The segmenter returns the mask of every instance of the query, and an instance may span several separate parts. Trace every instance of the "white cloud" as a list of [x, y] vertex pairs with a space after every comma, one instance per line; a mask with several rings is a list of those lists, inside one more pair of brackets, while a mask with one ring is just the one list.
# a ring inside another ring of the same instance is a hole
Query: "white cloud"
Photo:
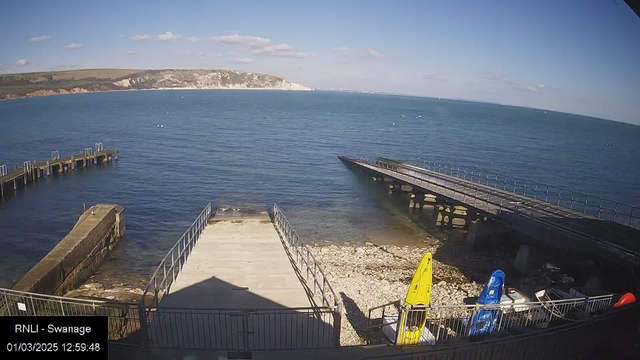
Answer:
[[252, 59], [244, 57], [240, 58], [236, 58], [232, 60], [232, 62], [242, 64], [247, 64], [252, 63]]
[[256, 54], [262, 54], [272, 56], [276, 56], [298, 58], [307, 58], [314, 57], [315, 54], [313, 53], [294, 51], [292, 46], [288, 44], [282, 43], [283, 44], [270, 45], [262, 47], [252, 47], [250, 51]]
[[555, 89], [555, 86], [541, 84], [530, 86], [521, 84], [513, 79], [501, 73], [497, 72], [488, 72], [480, 76], [492, 81], [501, 82], [508, 85], [513, 89], [518, 90], [522, 90], [534, 92], [540, 90], [544, 90]]
[[201, 59], [209, 58], [210, 57], [214, 57], [218, 58], [223, 57], [223, 55], [219, 53], [211, 53], [205, 52], [196, 53], [198, 54], [196, 55]]
[[123, 34], [119, 35], [119, 38], [124, 38], [128, 36], [126, 35]]
[[374, 59], [381, 59], [385, 56], [384, 55], [373, 49], [367, 49], [367, 50], [361, 53], [360, 56], [362, 57]]
[[333, 52], [334, 52], [341, 55], [350, 55], [354, 53], [353, 49], [343, 46], [339, 47], [337, 47], [333, 48]]
[[43, 42], [51, 40], [51, 36], [45, 35], [41, 36], [40, 36], [29, 38], [29, 42]]
[[70, 49], [81, 49], [86, 47], [86, 45], [84, 44], [80, 44], [72, 43], [67, 45], [66, 44], [65, 48]]
[[228, 35], [208, 38], [218, 43], [227, 44], [246, 44], [252, 46], [256, 46], [260, 47], [269, 45], [272, 41], [270, 39], [252, 36], [234, 34], [232, 35]]
[[440, 82], [446, 82], [447, 80], [446, 78], [441, 75], [437, 74], [435, 74], [429, 73], [431, 74], [427, 74], [423, 75], [423, 78], [428, 80], [432, 80]]
[[197, 41], [203, 40], [199, 38], [194, 36], [190, 36], [192, 37], [187, 37], [186, 36], [185, 41], [190, 42], [199, 42]]
[[142, 34], [140, 35], [135, 35], [131, 37], [131, 40], [138, 41], [145, 40], [149, 40], [151, 38], [149, 34]]
[[344, 46], [339, 46], [341, 47], [336, 47], [331, 50], [335, 53], [344, 57], [351, 57], [355, 56], [363, 58], [374, 59], [380, 59], [384, 58], [384, 55], [374, 49], [369, 48], [369, 49], [362, 51], [357, 51], [351, 48]]
[[15, 62], [15, 66], [20, 67], [26, 66], [28, 63], [26, 59], [20, 59]]
[[137, 51], [132, 50], [130, 51], [126, 51], [125, 53], [129, 55], [137, 55], [140, 53]]
[[177, 39], [181, 37], [181, 35], [177, 35], [172, 33], [172, 32], [167, 31], [166, 33], [157, 35], [157, 39], [160, 41], [164, 41], [173, 42], [177, 41]]

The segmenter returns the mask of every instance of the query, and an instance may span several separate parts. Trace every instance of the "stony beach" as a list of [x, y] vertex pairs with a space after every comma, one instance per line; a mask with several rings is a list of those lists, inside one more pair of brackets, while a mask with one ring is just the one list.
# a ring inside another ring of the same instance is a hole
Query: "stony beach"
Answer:
[[457, 241], [453, 244], [444, 244], [432, 238], [431, 245], [419, 246], [393, 246], [368, 243], [361, 245], [314, 245], [310, 247], [319, 262], [320, 262], [337, 295], [342, 298], [345, 308], [342, 326], [341, 341], [344, 346], [366, 344], [366, 329], [369, 310], [384, 304], [403, 300], [415, 271], [424, 254], [430, 251], [433, 255], [433, 284], [431, 294], [431, 305], [442, 305], [474, 303], [490, 273], [496, 269], [503, 269], [507, 274], [507, 286], [516, 287], [528, 293], [532, 293], [554, 282], [552, 278], [543, 274], [529, 277], [521, 277], [512, 270], [510, 251], [497, 249], [487, 252], [472, 252], [465, 247], [463, 242]]

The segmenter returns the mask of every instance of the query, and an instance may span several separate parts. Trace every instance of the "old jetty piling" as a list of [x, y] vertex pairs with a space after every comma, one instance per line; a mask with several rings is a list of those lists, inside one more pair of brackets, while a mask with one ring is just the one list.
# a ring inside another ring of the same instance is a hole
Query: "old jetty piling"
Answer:
[[24, 162], [22, 167], [14, 166], [14, 169], [10, 171], [6, 165], [0, 165], [0, 198], [4, 198], [10, 191], [17, 191], [17, 189], [46, 176], [50, 176], [53, 174], [74, 170], [79, 167], [83, 168], [89, 166], [105, 162], [117, 161], [118, 157], [118, 153], [117, 148], [111, 149], [105, 149], [102, 143], [95, 143], [95, 149], [91, 148], [85, 148], [83, 153], [62, 158], [57, 150], [52, 151], [50, 160], [43, 161], [29, 160]]

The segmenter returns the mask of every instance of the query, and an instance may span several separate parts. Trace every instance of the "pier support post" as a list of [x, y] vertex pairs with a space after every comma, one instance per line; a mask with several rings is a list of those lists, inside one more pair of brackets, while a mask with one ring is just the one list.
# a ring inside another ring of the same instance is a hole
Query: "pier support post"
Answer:
[[13, 182], [14, 191], [17, 191], [17, 186], [16, 177], [15, 179], [14, 177]]
[[435, 205], [433, 210], [431, 222], [432, 226], [437, 226], [439, 221], [440, 221], [441, 225], [443, 224], [444, 218], [442, 213], [444, 209], [444, 206], [440, 205]]
[[75, 168], [75, 161], [74, 156], [71, 156], [71, 170], [74, 170]]
[[519, 273], [526, 274], [534, 269], [539, 256], [539, 252], [534, 248], [528, 245], [521, 245], [514, 261], [514, 267]]
[[424, 208], [424, 204], [425, 194], [420, 192], [415, 192], [410, 195], [411, 197], [409, 203], [409, 208], [413, 209], [415, 208], [422, 209]]
[[115, 156], [115, 161], [119, 160], [118, 159], [118, 152], [117, 148], [114, 148]]
[[4, 181], [2, 180], [0, 180], [0, 198], [3, 198], [4, 196]]
[[23, 173], [23, 179], [25, 187], [27, 185], [28, 177], [28, 172], [25, 170]]

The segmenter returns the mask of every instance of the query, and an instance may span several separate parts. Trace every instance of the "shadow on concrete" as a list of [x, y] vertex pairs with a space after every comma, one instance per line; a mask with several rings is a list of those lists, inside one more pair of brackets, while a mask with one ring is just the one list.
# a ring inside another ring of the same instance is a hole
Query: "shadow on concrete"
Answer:
[[[331, 348], [333, 344], [333, 314], [330, 309], [309, 308], [287, 308], [276, 302], [258, 295], [243, 287], [212, 277], [206, 280], [172, 293], [162, 299], [158, 308], [152, 309], [149, 319], [149, 335], [152, 348], [208, 350], [245, 351], [291, 349]], [[213, 302], [224, 305], [218, 308], [212, 308], [206, 304]], [[225, 299], [211, 299], [218, 291]]]

